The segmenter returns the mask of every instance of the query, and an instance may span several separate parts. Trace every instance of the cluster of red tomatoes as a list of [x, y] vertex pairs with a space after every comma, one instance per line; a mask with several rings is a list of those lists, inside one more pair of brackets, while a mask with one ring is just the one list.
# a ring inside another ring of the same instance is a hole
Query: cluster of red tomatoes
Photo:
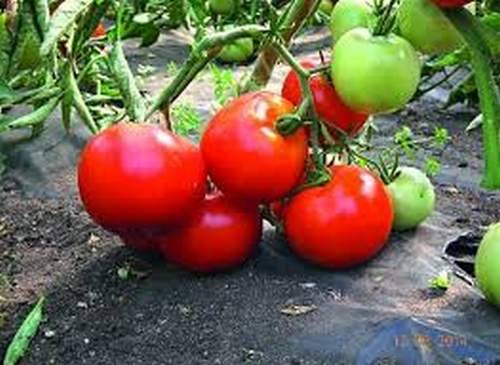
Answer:
[[[208, 124], [203, 134], [199, 148], [187, 140], [170, 132], [158, 125], [125, 123], [116, 124], [90, 139], [82, 153], [78, 169], [78, 180], [81, 199], [92, 218], [103, 227], [119, 235], [126, 244], [141, 250], [160, 251], [168, 261], [195, 272], [211, 272], [237, 266], [249, 258], [260, 240], [262, 221], [259, 207], [286, 200], [280, 215], [292, 249], [300, 256], [314, 263], [331, 268], [343, 268], [366, 261], [382, 248], [390, 232], [393, 219], [393, 210], [390, 196], [382, 181], [368, 170], [355, 166], [331, 166], [332, 180], [327, 184], [290, 194], [305, 178], [309, 148], [306, 127], [301, 127], [290, 135], [282, 136], [274, 126], [279, 118], [294, 111], [295, 105], [285, 97], [297, 102], [300, 97], [295, 77], [291, 74], [285, 83], [282, 96], [265, 91], [244, 94], [221, 109]], [[322, 96], [331, 107], [318, 108], [323, 117], [337, 127], [355, 133], [367, 118], [352, 111], [340, 102], [330, 84], [324, 84], [321, 78], [312, 78], [314, 97], [320, 106]]]

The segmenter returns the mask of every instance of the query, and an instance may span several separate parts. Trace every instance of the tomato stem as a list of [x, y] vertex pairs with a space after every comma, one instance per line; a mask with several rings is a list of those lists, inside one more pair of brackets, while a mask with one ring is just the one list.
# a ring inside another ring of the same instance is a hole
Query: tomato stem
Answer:
[[290, 66], [296, 73], [299, 79], [303, 98], [302, 97], [304, 105], [310, 106], [310, 117], [312, 124], [310, 137], [313, 150], [313, 160], [317, 169], [322, 169], [323, 167], [319, 145], [320, 129], [320, 123], [315, 106], [312, 92], [310, 87], [309, 80], [312, 74], [300, 65], [300, 64], [283, 44], [275, 42], [274, 47], [279, 54]]
[[[306, 22], [315, 12], [319, 5], [321, 0], [293, 0], [285, 12], [280, 17], [277, 22], [280, 31], [276, 36], [287, 46], [293, 37], [303, 26]], [[273, 44], [268, 44], [262, 51], [258, 57], [251, 75], [243, 87], [243, 91], [248, 91], [256, 87], [260, 88], [266, 85], [269, 80], [274, 67], [278, 59], [279, 55], [278, 51], [273, 46]]]
[[478, 20], [465, 9], [456, 9], [445, 11], [448, 17], [462, 35], [469, 48], [471, 55], [471, 63], [474, 71], [476, 84], [478, 90], [481, 110], [483, 114], [483, 139], [485, 159], [485, 167], [481, 185], [487, 189], [500, 189], [500, 141], [499, 137], [500, 125], [500, 93], [499, 86], [496, 84], [492, 67], [493, 61], [493, 57], [484, 33]]
[[147, 112], [146, 119], [150, 118], [157, 110], [162, 109], [171, 104], [184, 90], [205, 66], [216, 57], [224, 45], [229, 43], [239, 38], [248, 37], [255, 39], [259, 39], [269, 31], [266, 27], [255, 25], [247, 25], [238, 27], [225, 31], [206, 36], [199, 42], [194, 45], [188, 58], [181, 69], [170, 83], [164, 87], [154, 99], [150, 107]]

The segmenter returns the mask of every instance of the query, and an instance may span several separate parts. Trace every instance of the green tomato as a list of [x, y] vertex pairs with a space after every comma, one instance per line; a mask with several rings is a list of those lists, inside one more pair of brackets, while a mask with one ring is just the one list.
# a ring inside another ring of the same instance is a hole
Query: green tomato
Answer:
[[333, 4], [332, 4], [331, 0], [321, 0], [318, 10], [325, 14], [329, 16], [332, 12], [333, 8]]
[[235, 9], [237, 4], [236, 3], [237, 0], [209, 0], [209, 5], [211, 10], [215, 13], [219, 15], [228, 15], [232, 13]]
[[218, 59], [223, 62], [230, 63], [241, 63], [247, 61], [252, 57], [254, 50], [253, 38], [240, 38], [231, 43], [224, 46], [218, 56]]
[[405, 106], [415, 93], [420, 81], [421, 63], [417, 53], [408, 41], [393, 34], [385, 36], [374, 36], [367, 28], [356, 28], [344, 34], [334, 46], [332, 52], [331, 74], [334, 85], [339, 95], [346, 104], [356, 111], [367, 114], [389, 113]]
[[397, 20], [401, 35], [409, 41], [416, 49], [425, 54], [436, 54], [447, 53], [455, 50], [463, 45], [463, 38], [455, 27], [448, 19], [441, 9], [430, 0], [402, 0], [401, 4], [398, 10]]
[[393, 229], [400, 231], [415, 228], [427, 218], [432, 213], [435, 203], [435, 193], [432, 183], [422, 171], [412, 167], [401, 167], [399, 170], [399, 176], [392, 182], [388, 186], [393, 202], [394, 214]]
[[478, 286], [488, 301], [495, 305], [500, 307], [500, 226], [500, 222], [490, 226], [482, 240], [477, 253], [475, 261], [475, 274]]
[[334, 7], [330, 17], [329, 28], [333, 38], [335, 41], [339, 40], [342, 35], [351, 30], [358, 27], [363, 27], [367, 28], [373, 18], [372, 11], [368, 3], [364, 0], [339, 0]]

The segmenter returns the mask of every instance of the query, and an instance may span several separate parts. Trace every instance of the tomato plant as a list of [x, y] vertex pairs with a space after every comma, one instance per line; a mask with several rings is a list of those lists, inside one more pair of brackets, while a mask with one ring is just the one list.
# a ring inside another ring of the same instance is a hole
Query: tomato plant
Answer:
[[457, 30], [440, 9], [430, 0], [403, 0], [398, 10], [398, 25], [402, 36], [406, 39], [418, 50], [426, 54], [437, 54], [450, 52], [457, 49], [463, 45], [463, 39]]
[[321, 0], [318, 10], [329, 16], [331, 13], [333, 9], [333, 5], [331, 0]]
[[482, 240], [477, 253], [475, 261], [475, 276], [479, 287], [488, 301], [495, 305], [500, 307], [500, 282], [498, 279], [500, 276], [500, 223], [490, 226]]
[[[362, 127], [368, 118], [368, 115], [356, 112], [345, 105], [336, 92], [334, 87], [328, 78], [322, 74], [315, 74], [309, 80], [310, 87], [313, 97], [315, 108], [320, 118], [326, 122], [335, 131], [338, 129], [351, 136], [355, 135]], [[287, 75], [284, 80], [282, 88], [282, 96], [290, 101], [295, 105], [298, 106], [302, 100], [302, 93], [298, 76], [295, 71], [291, 70]], [[311, 60], [304, 60], [300, 64], [307, 69], [312, 69], [319, 66], [320, 64]]]
[[247, 61], [252, 57], [254, 50], [254, 43], [252, 38], [240, 38], [229, 44], [225, 45], [219, 54], [218, 59], [223, 62], [230, 63], [239, 63]]
[[182, 227], [165, 236], [159, 240], [160, 247], [166, 259], [171, 262], [176, 264], [185, 269], [195, 272], [205, 273], [229, 269], [244, 263], [251, 255], [260, 239], [262, 228], [262, 223], [258, 209], [255, 205], [248, 206], [233, 202], [219, 193], [209, 195], [198, 206]]
[[263, 91], [245, 94], [234, 100], [219, 111], [209, 123], [201, 139], [201, 150], [211, 178], [217, 187], [221, 189], [227, 195], [241, 199], [262, 202], [269, 202], [279, 199], [288, 193], [297, 184], [303, 173], [307, 154], [307, 137], [304, 129], [300, 128], [292, 135], [284, 137], [275, 130], [275, 124], [278, 118], [293, 111], [293, 104], [280, 96], [272, 93]]
[[177, 223], [186, 217], [204, 196], [206, 175], [205, 168], [198, 148], [183, 138], [175, 135], [156, 125], [120, 123], [109, 128], [90, 139], [82, 152], [78, 168], [78, 184], [81, 198], [86, 209], [95, 221], [107, 229], [117, 232], [130, 232], [162, 229], [166, 226]]
[[340, 0], [335, 5], [331, 14], [329, 26], [334, 41], [338, 41], [342, 35], [355, 28], [359, 27], [363, 27], [367, 28], [373, 20], [372, 10], [366, 0]]
[[346, 268], [365, 262], [371, 258], [383, 248], [390, 234], [393, 218], [393, 209], [390, 196], [382, 181], [376, 176], [367, 170], [353, 165], [348, 165], [332, 167], [332, 180], [325, 185], [305, 190], [291, 198], [284, 212], [284, 223], [285, 231], [291, 247], [299, 256], [315, 264], [328, 268]]
[[369, 114], [385, 113], [397, 110], [405, 106], [416, 92], [420, 79], [421, 62], [416, 52], [409, 42], [402, 38], [393, 34], [382, 36], [375, 36], [367, 28], [356, 28], [347, 33], [333, 46], [331, 69], [333, 83], [342, 100], [350, 107], [359, 112]]
[[427, 218], [433, 212], [435, 201], [435, 192], [432, 184], [425, 174], [420, 170], [410, 167], [401, 167], [396, 178], [388, 186], [392, 199], [395, 213], [393, 227], [396, 230], [405, 230], [415, 228]]
[[440, 7], [445, 8], [457, 8], [462, 7], [467, 4], [473, 1], [474, 0], [432, 0], [434, 3]]

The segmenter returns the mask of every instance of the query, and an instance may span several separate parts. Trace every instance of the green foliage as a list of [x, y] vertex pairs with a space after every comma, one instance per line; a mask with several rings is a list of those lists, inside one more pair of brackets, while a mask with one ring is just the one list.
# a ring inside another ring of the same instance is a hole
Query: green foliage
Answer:
[[214, 95], [218, 105], [222, 106], [226, 103], [228, 99], [238, 96], [239, 92], [239, 86], [237, 82], [233, 72], [229, 69], [221, 69], [213, 63], [210, 67], [214, 85]]
[[13, 339], [9, 345], [5, 354], [5, 357], [3, 361], [3, 365], [16, 365], [24, 356], [29, 347], [31, 340], [35, 335], [42, 320], [43, 310], [45, 300], [42, 296], [36, 305], [24, 320], [21, 326], [16, 333]]
[[191, 104], [185, 103], [178, 103], [172, 107], [173, 131], [183, 136], [198, 136], [200, 132], [200, 128], [202, 121], [201, 117]]

